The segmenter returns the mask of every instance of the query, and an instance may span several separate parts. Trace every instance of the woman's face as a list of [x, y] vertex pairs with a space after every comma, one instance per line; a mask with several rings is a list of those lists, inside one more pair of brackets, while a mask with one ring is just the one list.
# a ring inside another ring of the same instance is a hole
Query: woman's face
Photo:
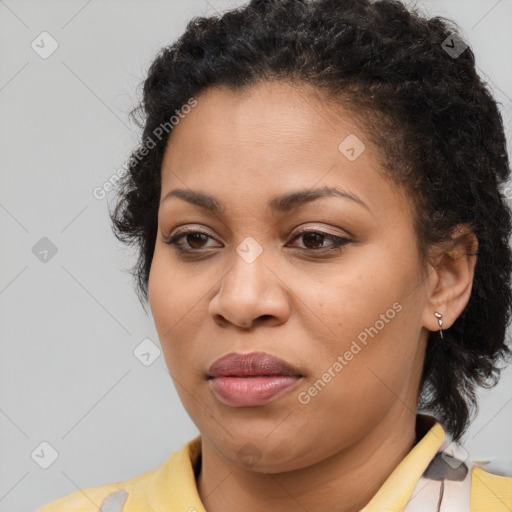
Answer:
[[[424, 318], [434, 313], [427, 308], [427, 281], [422, 274], [410, 205], [398, 188], [382, 177], [377, 156], [354, 119], [334, 105], [320, 101], [305, 88], [297, 89], [283, 83], [261, 83], [242, 94], [223, 87], [209, 89], [197, 97], [197, 105], [173, 128], [162, 167], [162, 188], [157, 237], [149, 282], [150, 305], [166, 361], [182, 402], [204, 439], [223, 457], [235, 464], [256, 463], [253, 470], [274, 472], [306, 467], [347, 448], [378, 429], [415, 416], [427, 332]], [[270, 367], [246, 366], [261, 376], [237, 375], [226, 368], [213, 380], [209, 368], [219, 358], [231, 353], [248, 354], [262, 351], [287, 362], [294, 370], [291, 376], [263, 376]], [[182, 236], [169, 246], [165, 241], [184, 232], [196, 233]], [[194, 193], [209, 196], [202, 204]], [[327, 187], [341, 194], [324, 194]]]

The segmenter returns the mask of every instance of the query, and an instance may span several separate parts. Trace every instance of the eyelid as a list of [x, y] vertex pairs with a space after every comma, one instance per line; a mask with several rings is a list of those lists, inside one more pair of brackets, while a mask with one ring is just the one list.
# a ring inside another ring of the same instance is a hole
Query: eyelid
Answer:
[[204, 235], [212, 238], [217, 240], [217, 236], [214, 236], [208, 228], [204, 227], [200, 224], [183, 224], [183, 225], [176, 227], [168, 232], [170, 234], [164, 237], [166, 239], [174, 238], [182, 234], [196, 233], [200, 233]]
[[[327, 231], [325, 227], [317, 227], [309, 225], [302, 225], [290, 235], [292, 241], [299, 235], [305, 232], [318, 232], [321, 234], [341, 238], [346, 238], [353, 239], [353, 235], [345, 230], [345, 233], [338, 234]], [[196, 226], [202, 226], [198, 224], [187, 224], [176, 227], [166, 238], [167, 240], [179, 236], [180, 234], [199, 233], [212, 238], [217, 239], [211, 233], [201, 227], [194, 227]]]
[[171, 245], [171, 240], [180, 240], [184, 238], [190, 234], [200, 234], [205, 236], [213, 240], [217, 241], [216, 237], [210, 233], [201, 229], [195, 228], [183, 228], [181, 229], [177, 229], [173, 231], [167, 236], [163, 237], [165, 243]]
[[329, 231], [325, 231], [329, 228], [323, 227], [319, 227], [308, 225], [304, 226], [300, 226], [295, 233], [295, 236], [304, 232], [319, 232], [326, 235], [343, 238], [350, 238], [350, 239], [354, 238], [352, 234], [345, 230], [343, 233], [333, 233]]
[[170, 236], [175, 236], [182, 233], [196, 232], [200, 232], [206, 235], [211, 236], [210, 234], [206, 232], [208, 230], [201, 228], [203, 227], [194, 227], [197, 226], [201, 226], [199, 225], [191, 224], [187, 224], [185, 225], [176, 227], [173, 231], [172, 229]]

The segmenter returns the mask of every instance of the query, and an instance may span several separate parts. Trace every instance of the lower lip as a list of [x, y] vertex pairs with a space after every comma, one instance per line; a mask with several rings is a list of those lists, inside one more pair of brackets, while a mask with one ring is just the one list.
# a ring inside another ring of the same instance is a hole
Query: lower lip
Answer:
[[255, 376], [253, 377], [218, 377], [210, 379], [211, 387], [214, 393], [221, 402], [236, 407], [246, 407], [264, 405], [276, 399], [294, 386], [301, 378], [293, 376], [275, 376], [269, 377]]

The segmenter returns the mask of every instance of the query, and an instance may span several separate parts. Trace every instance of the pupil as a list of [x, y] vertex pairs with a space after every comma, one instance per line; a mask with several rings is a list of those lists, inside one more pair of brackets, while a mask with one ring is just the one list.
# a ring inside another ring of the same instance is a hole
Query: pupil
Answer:
[[[201, 241], [205, 243], [205, 240], [206, 236], [200, 233], [194, 233], [196, 234], [191, 234], [187, 235], [187, 241], [192, 247], [196, 248], [198, 248], [194, 246], [195, 242], [201, 245]], [[192, 238], [192, 243], [191, 241]]]
[[[321, 243], [321, 240], [323, 237], [324, 236], [317, 233], [310, 233], [305, 235], [304, 240], [305, 245], [309, 247], [307, 243], [306, 244], [307, 240], [313, 238], [313, 246], [316, 247], [322, 243], [318, 244], [319, 240]], [[317, 242], [315, 245], [315, 241]]]

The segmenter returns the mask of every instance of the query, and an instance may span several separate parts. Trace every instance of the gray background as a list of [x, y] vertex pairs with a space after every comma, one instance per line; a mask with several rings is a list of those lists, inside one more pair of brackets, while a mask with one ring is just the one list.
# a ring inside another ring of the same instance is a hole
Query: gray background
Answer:
[[[137, 128], [128, 121], [127, 114], [137, 101], [136, 90], [157, 50], [180, 35], [191, 16], [210, 14], [243, 3], [217, 0], [157, 1], [84, 0], [53, 1], [0, 0], [0, 115], [1, 165], [0, 214], [1, 243], [0, 306], [0, 512], [31, 511], [54, 499], [81, 488], [127, 479], [158, 466], [198, 432], [179, 402], [162, 355], [145, 367], [132, 351], [147, 337], [159, 346], [151, 315], [145, 314], [136, 297], [127, 269], [133, 264], [134, 253], [115, 240], [108, 221], [107, 199], [97, 200], [91, 193], [121, 167], [137, 140]], [[458, 21], [474, 49], [480, 72], [486, 77], [506, 117], [509, 142], [512, 113], [511, 34], [512, 0], [418, 1], [428, 13], [444, 15]], [[463, 443], [473, 458], [493, 459], [495, 467], [512, 469], [512, 369], [508, 368], [498, 387], [481, 393], [481, 409]], [[44, 30], [50, 33], [60, 46], [51, 56], [43, 60], [30, 45]], [[43, 262], [32, 251], [44, 236], [58, 249]], [[52, 453], [39, 445], [46, 440], [59, 454], [48, 470], [41, 467]]]

